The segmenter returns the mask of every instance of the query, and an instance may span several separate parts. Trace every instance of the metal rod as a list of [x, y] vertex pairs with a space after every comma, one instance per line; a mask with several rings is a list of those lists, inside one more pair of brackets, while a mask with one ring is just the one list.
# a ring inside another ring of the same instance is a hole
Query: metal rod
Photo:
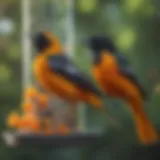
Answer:
[[67, 0], [67, 11], [66, 24], [67, 28], [66, 26], [66, 38], [67, 36], [66, 44], [67, 52], [70, 57], [73, 57], [74, 56], [75, 46], [74, 48], [75, 44], [75, 36], [74, 38], [75, 34], [74, 19], [74, 0]]
[[22, 0], [21, 3], [21, 11], [22, 27], [21, 35], [22, 41], [22, 80], [23, 90], [24, 90], [30, 85], [31, 81], [31, 74], [30, 69], [32, 56], [31, 55], [31, 46], [29, 38], [30, 29], [31, 25], [31, 18], [30, 14], [31, 4], [30, 0]]
[[[67, 38], [66, 45], [68, 56], [70, 56], [73, 60], [74, 56], [75, 50], [75, 44], [76, 46], [75, 41], [75, 13], [74, 15], [75, 11], [74, 9], [75, 7], [75, 1], [73, 0], [67, 0], [67, 9], [66, 26], [67, 26], [66, 29], [66, 34]], [[86, 128], [86, 106], [83, 104], [78, 104], [77, 108], [78, 118], [78, 128], [81, 130], [85, 130]]]

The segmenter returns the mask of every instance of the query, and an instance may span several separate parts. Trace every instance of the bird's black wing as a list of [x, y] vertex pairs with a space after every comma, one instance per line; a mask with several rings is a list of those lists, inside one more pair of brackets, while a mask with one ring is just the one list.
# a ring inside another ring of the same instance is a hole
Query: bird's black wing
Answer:
[[128, 61], [123, 55], [117, 54], [116, 56], [118, 64], [119, 64], [120, 72], [122, 75], [126, 77], [139, 88], [140, 91], [143, 98], [144, 99], [146, 99], [147, 96], [146, 93], [141, 85], [138, 80], [136, 75], [135, 74], [134, 70], [132, 69]]
[[98, 89], [90, 79], [90, 78], [83, 73], [79, 71], [79, 70], [75, 64], [67, 57], [63, 55], [53, 55], [48, 57], [48, 64], [51, 70], [52, 70], [66, 79], [70, 81], [74, 84], [81, 89], [88, 91], [100, 96], [101, 94], [101, 93]]

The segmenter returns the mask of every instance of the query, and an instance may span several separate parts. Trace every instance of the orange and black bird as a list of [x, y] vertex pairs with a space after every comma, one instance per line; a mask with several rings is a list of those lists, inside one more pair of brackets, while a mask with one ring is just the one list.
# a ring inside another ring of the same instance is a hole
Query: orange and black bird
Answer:
[[137, 132], [142, 143], [147, 144], [156, 142], [158, 140], [158, 136], [155, 130], [143, 109], [144, 103], [146, 96], [146, 94], [138, 80], [136, 75], [128, 60], [121, 54], [118, 51], [115, 45], [112, 40], [108, 37], [106, 36], [102, 36], [96, 35], [88, 38], [86, 44], [91, 51], [93, 58], [93, 74], [96, 80], [102, 89], [106, 94], [107, 95], [114, 98], [122, 99], [129, 104], [130, 107], [132, 111], [134, 117], [137, 130]]
[[67, 56], [64, 52], [63, 46], [61, 44], [57, 37], [49, 32], [38, 32], [33, 38], [33, 44], [35, 48], [37, 53], [35, 57], [34, 64], [34, 71], [36, 78], [42, 87], [51, 93], [56, 95], [62, 99], [67, 101], [73, 105], [80, 101], [83, 101], [96, 107], [96, 108], [100, 108], [102, 104], [101, 103], [100, 97], [101, 93], [93, 83], [88, 76], [81, 72], [78, 68]]

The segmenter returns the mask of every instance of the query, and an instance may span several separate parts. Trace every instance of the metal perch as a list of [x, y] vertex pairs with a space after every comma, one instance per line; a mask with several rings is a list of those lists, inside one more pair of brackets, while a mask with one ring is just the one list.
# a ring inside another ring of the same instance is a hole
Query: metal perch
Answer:
[[54, 135], [48, 136], [29, 134], [24, 134], [8, 132], [6, 132], [2, 135], [5, 142], [5, 143], [11, 147], [36, 147], [40, 146], [45, 147], [67, 147], [77, 147], [95, 143], [98, 144], [102, 136], [101, 133], [76, 133], [65, 135]]

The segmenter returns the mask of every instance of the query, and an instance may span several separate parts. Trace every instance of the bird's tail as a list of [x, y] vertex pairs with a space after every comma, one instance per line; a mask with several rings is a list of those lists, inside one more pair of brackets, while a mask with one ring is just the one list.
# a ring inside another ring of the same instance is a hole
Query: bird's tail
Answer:
[[128, 102], [131, 104], [131, 105], [135, 120], [135, 122], [137, 133], [139, 137], [139, 138], [143, 144], [150, 144], [155, 143], [157, 142], [159, 138], [158, 139], [158, 135], [156, 131], [147, 116], [143, 110], [142, 105], [143, 107], [143, 103], [139, 100], [136, 101], [134, 100]]

